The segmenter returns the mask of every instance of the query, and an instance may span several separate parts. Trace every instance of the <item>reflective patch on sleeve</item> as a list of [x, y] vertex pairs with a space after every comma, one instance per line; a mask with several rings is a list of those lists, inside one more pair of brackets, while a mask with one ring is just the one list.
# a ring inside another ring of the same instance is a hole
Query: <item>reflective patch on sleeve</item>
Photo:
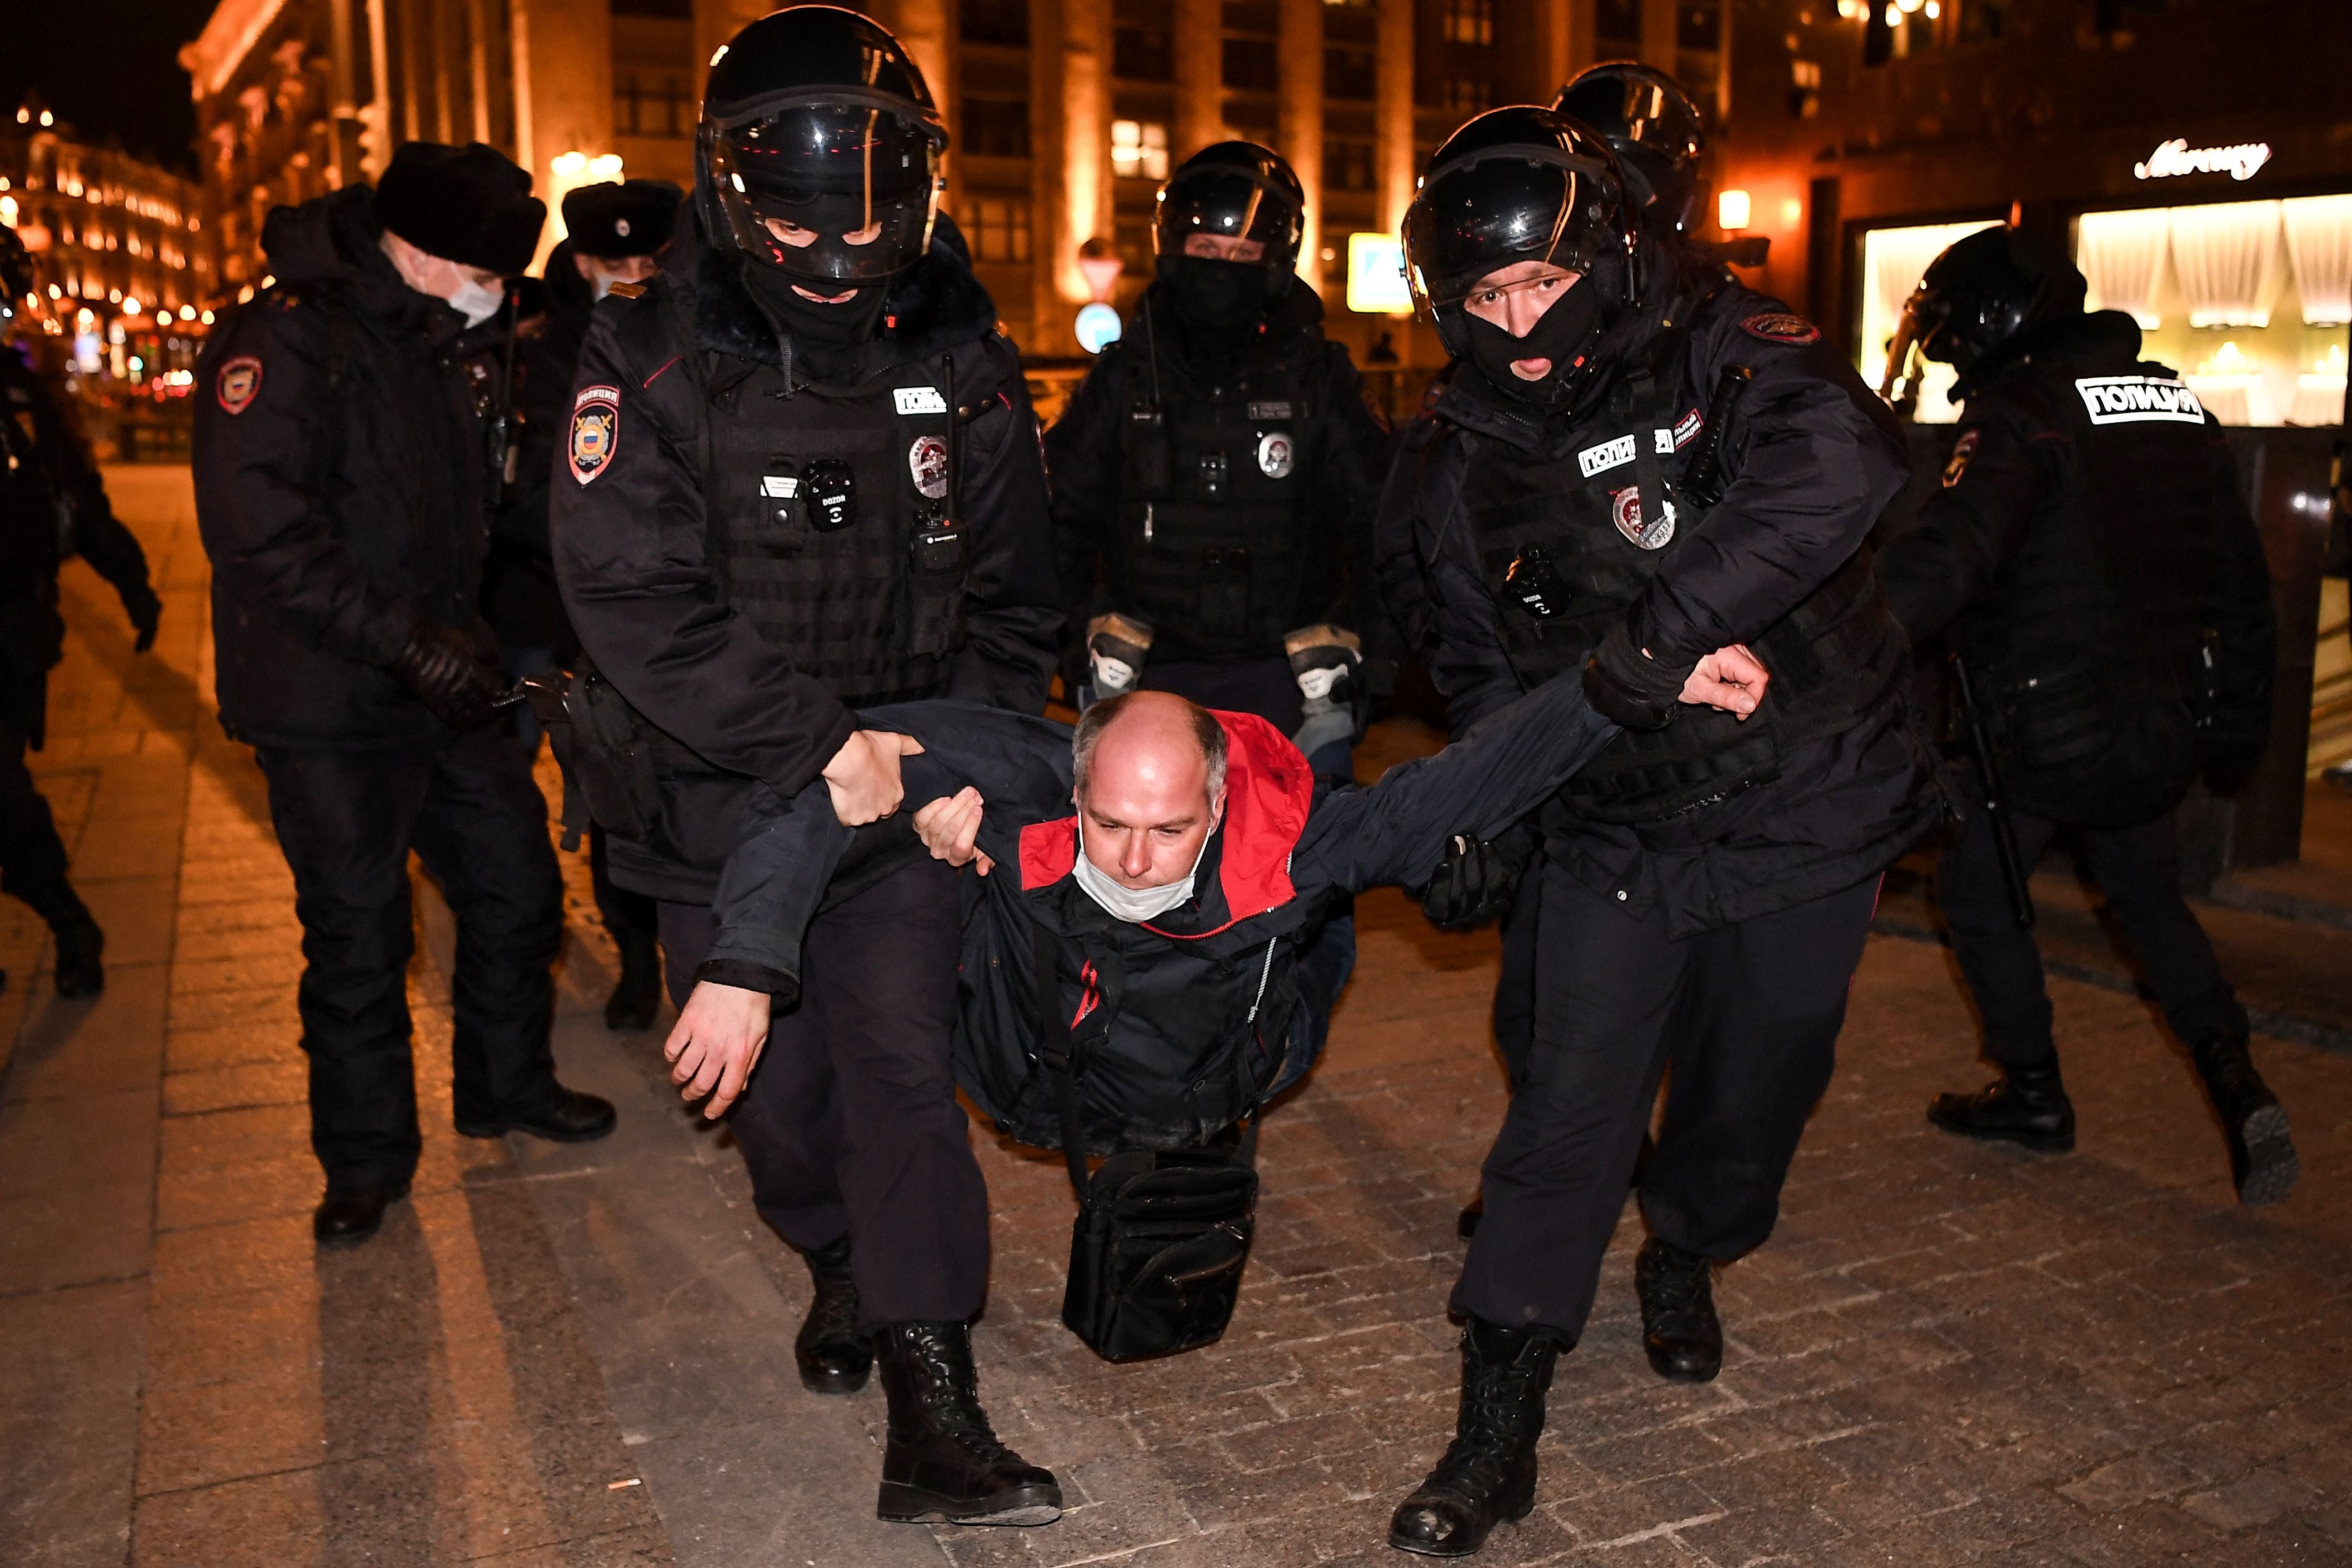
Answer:
[[237, 355], [225, 362], [216, 375], [215, 395], [220, 407], [230, 416], [239, 415], [256, 399], [262, 385], [264, 374], [261, 360], [252, 355]]
[[1957, 441], [1952, 454], [1942, 473], [1942, 488], [1950, 489], [1958, 483], [1980, 441], [1981, 430], [1971, 428], [1961, 433]]
[[1742, 330], [1760, 341], [1795, 345], [1807, 345], [1820, 341], [1821, 335], [1819, 329], [1801, 316], [1786, 311], [1768, 311], [1750, 316], [1740, 323]]
[[586, 387], [577, 394], [568, 443], [569, 468], [578, 483], [584, 487], [607, 467], [617, 446], [619, 389], [609, 384]]

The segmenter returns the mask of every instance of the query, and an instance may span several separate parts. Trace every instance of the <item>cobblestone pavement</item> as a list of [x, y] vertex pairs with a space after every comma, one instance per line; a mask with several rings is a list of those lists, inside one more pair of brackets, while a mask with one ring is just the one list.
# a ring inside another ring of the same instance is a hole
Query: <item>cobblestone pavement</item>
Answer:
[[[1440, 1310], [1461, 1253], [1452, 1229], [1503, 1100], [1484, 1026], [1494, 939], [1435, 933], [1396, 895], [1361, 900], [1362, 957], [1324, 1066], [1268, 1122], [1259, 1239], [1233, 1331], [1219, 1346], [1164, 1363], [1109, 1367], [1057, 1323], [1071, 1200], [1058, 1160], [973, 1131], [996, 1211], [994, 1289], [977, 1335], [987, 1401], [1010, 1441], [1060, 1471], [1072, 1507], [1056, 1527], [1020, 1532], [885, 1528], [870, 1519], [882, 1401], [806, 1396], [789, 1364], [806, 1277], [752, 1219], [739, 1160], [661, 1082], [654, 1037], [610, 1037], [595, 1015], [611, 973], [575, 856], [556, 1047], [565, 1079], [622, 1103], [621, 1131], [588, 1148], [457, 1140], [446, 1123], [446, 916], [421, 880], [415, 999], [426, 1130], [417, 1194], [363, 1249], [319, 1255], [292, 999], [299, 938], [251, 759], [209, 717], [202, 569], [179, 469], [116, 470], [117, 502], [151, 546], [170, 607], [156, 657], [135, 660], [110, 594], [77, 565], [65, 584], [72, 636], [40, 772], [110, 941], [107, 995], [69, 1005], [48, 994], [37, 922], [0, 902], [0, 1301], [9, 1356], [0, 1406], [0, 1563], [244, 1564], [1269, 1564], [1403, 1561], [1382, 1544], [1387, 1513], [1442, 1448], [1453, 1417], [1454, 1337]], [[1639, 1217], [1622, 1227], [1590, 1331], [1554, 1384], [1538, 1510], [1480, 1559], [1492, 1563], [2352, 1563], [2352, 1058], [2270, 1037], [2255, 1051], [2294, 1115], [2305, 1178], [2287, 1204], [2252, 1214], [2233, 1206], [2218, 1134], [2184, 1059], [2141, 1002], [2110, 984], [2053, 984], [2083, 1145], [2064, 1159], [1973, 1147], [1926, 1128], [1925, 1097], [1974, 1080], [1969, 1015], [1939, 948], [1881, 936], [1857, 976], [1842, 1068], [1798, 1158], [1778, 1235], [1718, 1284], [1730, 1341], [1722, 1378], [1695, 1389], [1659, 1383], [1643, 1362], [1630, 1279]]]

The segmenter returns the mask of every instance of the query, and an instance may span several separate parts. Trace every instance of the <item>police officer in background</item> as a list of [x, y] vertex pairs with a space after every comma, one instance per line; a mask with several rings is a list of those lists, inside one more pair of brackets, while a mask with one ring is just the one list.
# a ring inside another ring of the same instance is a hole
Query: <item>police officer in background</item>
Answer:
[[[573, 662], [578, 646], [562, 609], [548, 539], [548, 489], [569, 426], [574, 372], [594, 305], [617, 283], [638, 283], [659, 270], [656, 258], [673, 234], [683, 191], [667, 181], [633, 180], [578, 187], [565, 194], [562, 209], [568, 237], [551, 250], [544, 269], [547, 309], [521, 346], [520, 454], [512, 495], [491, 519], [490, 553], [485, 576], [484, 611], [500, 641], [505, 673], [515, 679]], [[588, 832], [593, 899], [618, 952], [622, 971], [604, 1009], [606, 1026], [617, 1031], [650, 1028], [660, 1001], [660, 969], [654, 900], [611, 881], [605, 828], [593, 824]], [[529, 709], [516, 710], [518, 731], [535, 756], [541, 727]]]
[[419, 1151], [405, 972], [414, 947], [407, 858], [413, 848], [441, 885], [457, 921], [453, 1052], [456, 1130], [484, 1139], [517, 1131], [569, 1142], [604, 1137], [614, 1123], [612, 1105], [557, 1082], [550, 1045], [562, 892], [540, 791], [493, 707], [503, 691], [493, 639], [478, 614], [488, 499], [504, 453], [489, 450], [471, 365], [494, 348], [504, 296], [500, 278], [527, 265], [545, 214], [524, 173], [489, 147], [410, 142], [398, 149], [376, 189], [357, 184], [269, 216], [262, 241], [274, 282], [222, 323], [200, 361], [193, 454], [198, 522], [211, 563], [220, 719], [230, 736], [255, 745], [278, 840], [293, 875], [307, 965], [299, 991], [316, 1152], [328, 1178], [313, 1230], [326, 1243], [364, 1240], [408, 1188]]
[[[1804, 1121], [1825, 1085], [1882, 870], [1943, 813], [1931, 752], [1916, 719], [1906, 643], [1888, 612], [1862, 542], [1906, 469], [1895, 422], [1811, 324], [1661, 243], [1638, 222], [1614, 154], [1579, 123], [1545, 108], [1508, 108], [1475, 118], [1437, 152], [1404, 226], [1411, 282], [1459, 364], [1429, 419], [1413, 426], [1381, 502], [1381, 549], [1410, 555], [1429, 606], [1424, 662], [1460, 729], [1559, 671], [1580, 669], [1591, 700], [1625, 730], [1546, 806], [1534, 1026], [1528, 1058], [1483, 1174], [1486, 1207], [1451, 1304], [1465, 1320], [1458, 1436], [1426, 1481], [1395, 1513], [1390, 1542], [1415, 1553], [1465, 1555], [1533, 1505], [1543, 1401], [1556, 1353], [1580, 1337], [1661, 1078], [1672, 1069], [1662, 1131], [1638, 1185], [1650, 1234], [1635, 1266], [1648, 1359], [1663, 1377], [1711, 1379], [1722, 1357], [1709, 1272], [1765, 1239]], [[1750, 647], [1773, 678], [1753, 717], [1676, 707], [1674, 697], [1701, 655], [1731, 643]]]
[[1320, 298], [1295, 273], [1306, 201], [1297, 175], [1277, 153], [1255, 142], [1230, 141], [1207, 147], [1183, 163], [1160, 193], [1154, 228], [1155, 274], [1120, 340], [1107, 347], [1045, 439], [1070, 638], [1065, 681], [1081, 702], [1135, 688], [1173, 690], [1208, 707], [1259, 714], [1298, 742], [1320, 773], [1349, 776], [1349, 751], [1368, 711], [1365, 640], [1381, 656], [1383, 632], [1370, 552], [1370, 517], [1388, 449], [1344, 346], [1324, 339]]
[[134, 650], [144, 654], [155, 641], [162, 606], [151, 585], [143, 550], [112, 512], [100, 475], [69, 411], [5, 334], [6, 327], [25, 323], [38, 300], [31, 260], [13, 228], [0, 227], [0, 888], [31, 906], [50, 928], [55, 945], [52, 979], [59, 996], [94, 996], [103, 988], [103, 932], [68, 879], [68, 855], [24, 759], [45, 745], [47, 672], [61, 659], [64, 628], [57, 593], [62, 545], [69, 543], [117, 592], [136, 632]]
[[[2248, 1021], [2179, 889], [2173, 815], [2202, 763], [2221, 782], [2251, 774], [2268, 738], [2276, 627], [2266, 561], [2221, 430], [2169, 367], [2139, 359], [2139, 328], [2121, 311], [2084, 312], [2085, 279], [2063, 253], [2023, 231], [1995, 227], [1962, 238], [1931, 264], [1908, 304], [1888, 362], [1889, 390], [1914, 350], [1958, 370], [1955, 396], [1965, 405], [1952, 458], [1915, 529], [1887, 545], [1881, 569], [1895, 614], [1916, 641], [1946, 635], [1963, 663], [1990, 746], [2021, 874], [2061, 831], [2077, 830], [2084, 867], [2100, 886], [2176, 1036], [2186, 1044], [2223, 1126], [2240, 1201], [2252, 1206], [2284, 1197], [2299, 1170], [2284, 1113], [2249, 1058]], [[1950, 1132], [2056, 1152], [2074, 1147], [2075, 1118], [2062, 1082], [2039, 952], [2004, 880], [2000, 821], [1979, 809], [1966, 816], [1938, 866], [1936, 892], [2000, 1079], [1976, 1093], [1939, 1095], [1928, 1119]]]
[[[694, 222], [672, 243], [657, 279], [598, 310], [583, 354], [551, 521], [559, 579], [593, 675], [587, 699], [615, 705], [661, 764], [640, 837], [612, 843], [614, 879], [656, 897], [671, 993], [681, 1004], [697, 981], [759, 987], [740, 965], [711, 960], [713, 893], [755, 782], [788, 797], [822, 776], [845, 824], [894, 816], [903, 737], [859, 730], [856, 708], [929, 696], [965, 699], [1034, 714], [1044, 706], [1059, 630], [1044, 470], [1016, 353], [961, 257], [932, 234], [944, 132], [922, 75], [887, 31], [848, 10], [807, 5], [772, 13], [738, 32], [711, 69], [698, 138]], [[1058, 1487], [997, 1439], [979, 1402], [967, 1325], [982, 1303], [989, 1259], [986, 1196], [950, 1070], [961, 926], [952, 870], [930, 858], [903, 825], [809, 928], [798, 1007], [775, 1018], [770, 1049], [731, 1118], [761, 1216], [810, 1266], [815, 1299], [794, 1347], [803, 1384], [819, 1394], [854, 1394], [878, 1361], [890, 1415], [877, 1511], [885, 1520], [1037, 1525], [1058, 1516]]]

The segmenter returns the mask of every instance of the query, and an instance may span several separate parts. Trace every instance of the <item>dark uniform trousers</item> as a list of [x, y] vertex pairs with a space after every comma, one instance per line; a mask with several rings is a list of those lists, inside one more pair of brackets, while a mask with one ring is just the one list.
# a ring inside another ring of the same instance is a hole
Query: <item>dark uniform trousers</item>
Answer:
[[502, 727], [460, 733], [439, 746], [359, 752], [258, 748], [275, 829], [294, 877], [306, 964], [298, 996], [310, 1074], [313, 1149], [331, 1181], [402, 1184], [413, 1174], [420, 1147], [405, 971], [414, 947], [408, 860], [412, 847], [441, 887], [457, 921], [452, 1077], [457, 1120], [493, 1121], [541, 1110], [557, 1093], [551, 1047], [552, 976], [562, 929], [562, 889], [541, 793]]
[[[848, 1237], [865, 1328], [902, 1321], [967, 1321], [982, 1307], [989, 1264], [987, 1192], [970, 1142], [969, 1119], [958, 1102], [950, 1047], [956, 1013], [961, 929], [959, 893], [951, 868], [929, 859], [910, 865], [813, 920], [803, 942], [801, 1002], [774, 1019], [766, 1049], [730, 1119], [762, 1219], [789, 1245], [808, 1251]], [[672, 999], [682, 1006], [716, 934], [709, 908], [665, 901], [660, 908], [660, 933]]]
[[1638, 1190], [1652, 1231], [1670, 1243], [1725, 1261], [1760, 1245], [1777, 1222], [1780, 1191], [1809, 1114], [1830, 1080], [1850, 984], [1876, 902], [1878, 879], [1780, 911], [1674, 941], [1655, 915], [1645, 918], [1556, 867], [1546, 866], [1537, 917], [1533, 1036], [1503, 1126], [1483, 1170], [1484, 1214], [1451, 1307], [1505, 1326], [1544, 1325], [1573, 1342], [1581, 1333], [1662, 1077], [1670, 1075], [1664, 1122]]
[[[2189, 1045], [2219, 1033], [2244, 1039], [2248, 1017], [2219, 968], [2211, 946], [2180, 891], [2173, 814], [2126, 829], [2081, 829], [2082, 856], [2178, 1038]], [[2053, 1017], [2040, 953], [2031, 929], [2017, 926], [2000, 867], [1994, 833], [1985, 813], [1975, 810], [1963, 818], [1935, 875], [1937, 894], [1960, 969], [1982, 1019], [1986, 1056], [2002, 1065], [2044, 1062], [2053, 1052]], [[2029, 871], [2063, 826], [2047, 819], [2011, 813], [2020, 859]]]
[[56, 891], [65, 884], [68, 859], [55, 826], [51, 808], [39, 792], [26, 763], [27, 738], [16, 725], [0, 716], [0, 889], [25, 900], [47, 920], [61, 912]]

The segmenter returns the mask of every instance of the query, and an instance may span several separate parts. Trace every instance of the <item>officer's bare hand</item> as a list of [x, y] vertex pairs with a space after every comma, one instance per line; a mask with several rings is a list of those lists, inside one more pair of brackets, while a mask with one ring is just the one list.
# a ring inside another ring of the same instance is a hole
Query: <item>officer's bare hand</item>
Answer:
[[1732, 645], [1699, 658], [1678, 699], [1685, 704], [1708, 706], [1735, 714], [1740, 721], [1756, 711], [1770, 679], [1768, 672], [1746, 645]]
[[915, 812], [913, 826], [933, 858], [957, 867], [976, 863], [980, 876], [986, 877], [992, 868], [992, 858], [976, 849], [976, 836], [982, 823], [984, 802], [977, 789], [967, 785], [952, 796], [935, 799]]
[[893, 732], [864, 730], [855, 731], [822, 771], [837, 819], [846, 826], [860, 826], [887, 817], [897, 812], [904, 795], [899, 765], [901, 756], [922, 753], [923, 747], [911, 737]]
[[767, 1041], [772, 999], [768, 993], [702, 981], [696, 985], [664, 1046], [664, 1055], [673, 1065], [672, 1080], [683, 1086], [680, 1098], [690, 1102], [709, 1097], [702, 1114], [716, 1121], [740, 1095]]

